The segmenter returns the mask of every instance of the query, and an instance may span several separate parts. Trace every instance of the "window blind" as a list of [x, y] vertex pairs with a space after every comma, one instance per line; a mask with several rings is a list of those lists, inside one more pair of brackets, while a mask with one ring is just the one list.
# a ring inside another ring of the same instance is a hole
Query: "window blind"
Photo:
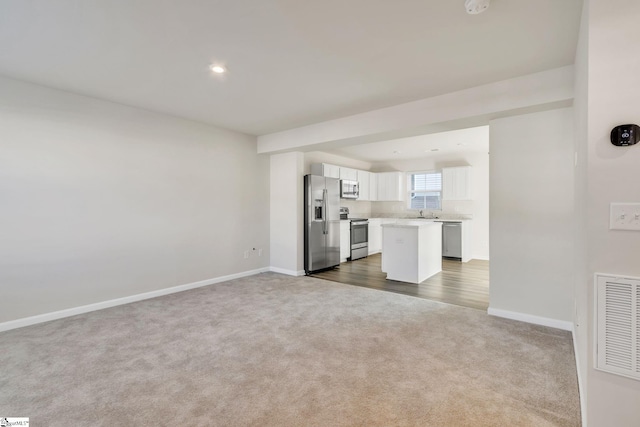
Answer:
[[419, 210], [425, 209], [440, 210], [441, 206], [442, 180], [442, 172], [418, 172], [410, 174], [409, 197], [409, 208]]

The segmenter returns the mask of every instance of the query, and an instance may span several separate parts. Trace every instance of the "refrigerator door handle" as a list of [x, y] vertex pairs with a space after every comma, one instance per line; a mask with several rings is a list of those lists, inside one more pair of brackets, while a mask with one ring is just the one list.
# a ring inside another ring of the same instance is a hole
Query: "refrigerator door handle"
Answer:
[[323, 214], [322, 218], [323, 222], [323, 234], [328, 234], [327, 227], [327, 219], [328, 199], [328, 190], [325, 188], [323, 191]]

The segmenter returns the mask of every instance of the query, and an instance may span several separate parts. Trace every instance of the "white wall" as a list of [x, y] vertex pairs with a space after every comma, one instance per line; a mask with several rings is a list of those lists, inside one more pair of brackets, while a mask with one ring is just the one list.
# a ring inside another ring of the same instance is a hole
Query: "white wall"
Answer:
[[[256, 138], [193, 122], [0, 77], [0, 222], [2, 229], [0, 240], [0, 283], [3, 303], [0, 318], [2, 322], [190, 283], [268, 266], [268, 215], [269, 191], [268, 158], [256, 155]], [[254, 247], [265, 249], [262, 258], [252, 251], [250, 259], [244, 259], [243, 252]]]
[[[377, 170], [396, 170], [404, 172], [438, 170], [444, 167], [463, 166], [470, 165], [472, 176], [472, 201], [442, 201], [442, 214], [468, 214], [472, 216], [472, 258], [489, 260], [489, 152], [480, 153], [476, 152], [467, 152], [465, 153], [445, 153], [424, 158], [416, 159], [391, 161], [383, 163], [378, 163], [373, 167]], [[372, 202], [372, 214], [377, 216], [394, 215], [415, 215], [415, 211], [408, 211], [406, 202]], [[489, 137], [487, 128], [487, 143]]]
[[275, 271], [285, 274], [294, 275], [304, 274], [304, 231], [303, 227], [304, 199], [303, 167], [304, 159], [303, 154], [299, 152], [292, 152], [272, 155], [270, 159], [270, 184], [271, 188], [270, 215], [271, 268]]
[[573, 110], [568, 108], [494, 120], [490, 122], [490, 219], [491, 235], [490, 239], [491, 267], [490, 310], [513, 312], [571, 324], [574, 292], [572, 256], [573, 250], [573, 191]]
[[[590, 427], [611, 426], [625, 427], [640, 425], [640, 382], [615, 375], [593, 370], [593, 326], [594, 322], [593, 303], [593, 273], [598, 272], [640, 277], [640, 232], [608, 230], [610, 202], [640, 202], [640, 146], [621, 148], [613, 146], [609, 141], [609, 133], [614, 126], [627, 123], [640, 124], [640, 86], [637, 79], [640, 74], [640, 60], [637, 31], [640, 14], [640, 2], [628, 0], [589, 0], [588, 5], [588, 67], [586, 71], [588, 80], [588, 100], [582, 99], [581, 103], [587, 110], [588, 163], [587, 220], [587, 281], [583, 282], [579, 294], [580, 311], [587, 314], [586, 325], [590, 328], [586, 335], [589, 342], [587, 354], [582, 354], [581, 360], [588, 360], [587, 393], [587, 418]], [[586, 290], [588, 297], [586, 306], [581, 297]]]

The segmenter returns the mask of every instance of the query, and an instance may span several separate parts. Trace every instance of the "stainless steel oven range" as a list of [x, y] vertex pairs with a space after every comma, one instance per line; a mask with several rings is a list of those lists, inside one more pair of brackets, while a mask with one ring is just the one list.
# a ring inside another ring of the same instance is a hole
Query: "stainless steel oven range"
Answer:
[[368, 256], [368, 219], [354, 219], [352, 218], [350, 223], [351, 237], [351, 261], [358, 259], [363, 258]]

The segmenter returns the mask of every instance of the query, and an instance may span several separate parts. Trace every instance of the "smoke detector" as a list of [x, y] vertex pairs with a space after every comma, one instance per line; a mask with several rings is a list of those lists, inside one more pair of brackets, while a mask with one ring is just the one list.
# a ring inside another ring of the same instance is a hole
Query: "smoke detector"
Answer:
[[468, 14], [478, 14], [483, 12], [488, 8], [490, 4], [490, 0], [465, 0], [465, 7]]

